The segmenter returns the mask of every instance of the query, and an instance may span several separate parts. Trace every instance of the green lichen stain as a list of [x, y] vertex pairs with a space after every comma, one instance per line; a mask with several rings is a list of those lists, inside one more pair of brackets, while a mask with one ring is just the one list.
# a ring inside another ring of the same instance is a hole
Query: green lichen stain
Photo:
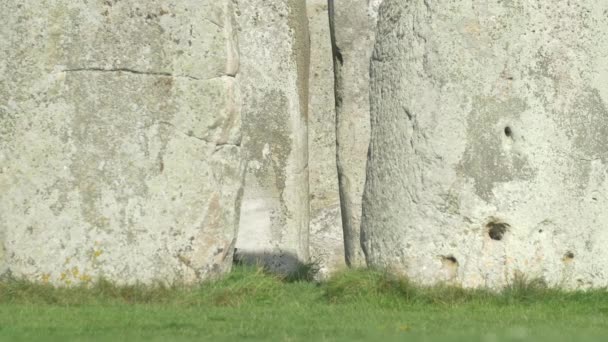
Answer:
[[[262, 167], [257, 170], [253, 170], [256, 177], [260, 178], [260, 183], [274, 182], [277, 189], [282, 192], [285, 189], [287, 161], [291, 152], [292, 139], [289, 133], [289, 119], [285, 114], [288, 110], [287, 96], [280, 92], [274, 91], [270, 91], [266, 94], [260, 96], [261, 100], [253, 105], [254, 108], [259, 108], [258, 112], [267, 118], [257, 117], [252, 120], [247, 120], [245, 129], [250, 135], [249, 153], [252, 159], [262, 162]], [[273, 169], [275, 175], [274, 180], [268, 179], [264, 179], [269, 173], [269, 168]], [[267, 144], [269, 149], [267, 158], [264, 152]]]
[[[256, 178], [259, 184], [263, 184], [264, 188], [276, 191], [275, 196], [280, 199], [283, 212], [288, 214], [288, 209], [283, 200], [283, 195], [286, 186], [287, 166], [292, 149], [293, 143], [290, 133], [289, 117], [285, 114], [289, 111], [287, 95], [279, 91], [272, 90], [255, 96], [251, 96], [251, 108], [255, 108], [244, 122], [244, 131], [248, 132], [249, 140], [247, 147], [248, 160], [260, 162], [259, 168], [254, 167], [249, 170]], [[282, 222], [275, 222], [276, 226], [285, 226], [284, 215], [278, 215], [273, 218], [278, 219]]]
[[574, 104], [570, 111], [566, 112], [559, 123], [565, 130], [567, 136], [571, 139], [575, 149], [588, 159], [600, 159], [605, 163], [608, 158], [608, 109], [597, 89], [587, 89], [581, 95]]
[[[14, 136], [16, 129], [16, 120], [15, 113], [8, 110], [5, 106], [0, 108], [0, 147], [2, 147], [14, 138]], [[0, 94], [0, 99], [4, 100], [4, 99], [9, 97], [7, 93], [5, 94]], [[5, 103], [9, 101], [6, 100]], [[3, 92], [6, 90], [2, 90]]]
[[[65, 96], [73, 102], [75, 111], [71, 124], [72, 136], [79, 150], [73, 156], [70, 168], [73, 178], [72, 188], [77, 189], [82, 203], [80, 207], [83, 219], [97, 229], [108, 230], [113, 222], [118, 222], [122, 225], [129, 225], [128, 220], [117, 216], [126, 214], [119, 208], [124, 208], [130, 199], [138, 198], [147, 198], [149, 190], [146, 183], [152, 164], [157, 171], [156, 164], [147, 160], [147, 142], [140, 127], [148, 127], [158, 121], [169, 121], [176, 111], [175, 107], [170, 100], [175, 93], [172, 84], [163, 77], [141, 77], [118, 73], [83, 73], [70, 73], [65, 80], [70, 86], [70, 92]], [[169, 128], [161, 125], [158, 134], [164, 148], [171, 132]], [[103, 207], [106, 205], [116, 205], [111, 208]]]
[[310, 61], [310, 41], [307, 16], [306, 15], [306, 0], [290, 0], [289, 3], [290, 14], [289, 12], [288, 25], [295, 36], [292, 48], [293, 57], [296, 62], [298, 79], [297, 84], [300, 108], [300, 115], [307, 120], [308, 116], [308, 92]]
[[535, 170], [531, 168], [527, 159], [523, 156], [504, 150], [503, 141], [505, 133], [504, 128], [499, 126], [499, 122], [508, 122], [518, 117], [526, 108], [526, 103], [519, 99], [510, 99], [503, 102], [493, 98], [478, 98], [474, 99], [473, 109], [468, 117], [467, 142], [463, 158], [458, 166], [458, 171], [462, 176], [474, 179], [475, 192], [478, 196], [489, 202], [493, 197], [493, 189], [496, 183], [503, 183], [515, 180], [525, 180], [530, 179], [535, 175]]

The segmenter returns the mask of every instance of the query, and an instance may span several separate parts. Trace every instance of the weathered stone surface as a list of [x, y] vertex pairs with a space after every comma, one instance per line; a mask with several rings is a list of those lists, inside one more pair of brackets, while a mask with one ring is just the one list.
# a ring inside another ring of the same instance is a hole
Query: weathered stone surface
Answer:
[[235, 0], [235, 11], [239, 29], [239, 50], [241, 54], [241, 66], [238, 78], [243, 100], [243, 116], [244, 150], [249, 161], [241, 215], [240, 232], [237, 244], [239, 259], [259, 259], [274, 270], [290, 272], [301, 262], [307, 262], [309, 257], [309, 230], [308, 165], [307, 116], [309, 45], [305, 0]]
[[240, 98], [234, 76], [238, 70], [237, 46], [233, 30], [231, 0], [195, 1], [116, 1], [78, 2], [62, 0], [51, 1], [2, 1], [0, 8], [5, 15], [0, 30], [0, 232], [3, 259], [0, 271], [19, 277], [62, 285], [93, 280], [99, 276], [122, 283], [150, 282], [155, 280], [193, 282], [230, 269], [245, 169], [240, 147]]
[[329, 25], [328, 4], [327, 0], [308, 0], [307, 5], [307, 11], [310, 31], [311, 53], [309, 88], [309, 136], [308, 140], [309, 158], [310, 218], [310, 251], [312, 260], [316, 261], [321, 265], [321, 275], [327, 275], [332, 271], [342, 268], [345, 264], [344, 249], [336, 159], [336, 124], [334, 90], [333, 59]]
[[335, 53], [335, 86], [337, 125], [337, 154], [342, 216], [347, 264], [354, 266], [364, 265], [364, 260], [360, 242], [361, 202], [365, 181], [365, 168], [370, 138], [369, 70], [375, 35], [378, 8], [382, 0], [329, 0]]
[[569, 287], [608, 286], [607, 222], [608, 120], [608, 2], [597, 0], [552, 2], [549, 7], [545, 1], [476, 1], [450, 2], [385, 0], [382, 6], [372, 68], [372, 136], [363, 209], [362, 231], [367, 260], [373, 266], [389, 266], [423, 282], [452, 281], [468, 286], [504, 286], [519, 273]]

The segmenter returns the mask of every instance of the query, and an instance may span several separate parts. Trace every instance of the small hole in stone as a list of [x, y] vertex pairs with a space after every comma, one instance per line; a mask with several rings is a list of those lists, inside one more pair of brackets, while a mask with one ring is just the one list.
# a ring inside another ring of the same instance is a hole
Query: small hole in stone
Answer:
[[446, 255], [448, 256], [441, 256], [441, 258], [443, 269], [445, 273], [446, 279], [451, 280], [453, 280], [457, 278], [459, 265], [457, 260], [454, 256], [450, 255]]
[[574, 257], [574, 253], [570, 251], [569, 251], [564, 255], [563, 260], [565, 262], [569, 262], [573, 261]]
[[503, 239], [504, 235], [507, 231], [510, 226], [509, 224], [500, 222], [491, 222], [486, 225], [486, 227], [488, 230], [488, 234], [491, 239], [499, 241]]
[[538, 232], [541, 233], [544, 231], [541, 229], [539, 229]]
[[449, 255], [451, 256], [446, 256], [442, 257], [444, 263], [451, 264], [458, 264], [458, 263], [457, 259], [453, 256]]
[[504, 132], [507, 137], [512, 137], [512, 129], [508, 126], [504, 128]]

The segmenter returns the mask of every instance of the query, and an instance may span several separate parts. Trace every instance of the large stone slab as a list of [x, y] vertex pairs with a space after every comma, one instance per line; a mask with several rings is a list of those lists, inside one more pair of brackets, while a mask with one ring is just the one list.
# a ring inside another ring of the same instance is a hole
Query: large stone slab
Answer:
[[467, 286], [503, 286], [520, 274], [530, 277], [540, 277], [549, 283], [570, 287], [604, 287], [608, 285], [608, 239], [607, 184], [608, 160], [607, 140], [608, 114], [608, 3], [600, 0], [560, 1], [547, 6], [545, 1], [474, 1], [451, 2], [386, 0], [381, 8], [379, 26], [372, 66], [372, 136], [363, 209], [363, 240], [368, 262], [373, 266], [390, 267], [423, 282], [451, 281]]
[[366, 176], [365, 169], [370, 138], [369, 70], [375, 35], [378, 8], [382, 0], [329, 0], [333, 37], [335, 64], [335, 81], [337, 140], [337, 161], [341, 201], [341, 207], [347, 263], [352, 266], [361, 266], [365, 264], [360, 241], [361, 203]]
[[318, 262], [321, 268], [322, 275], [327, 275], [331, 272], [344, 267], [345, 263], [344, 248], [337, 169], [336, 152], [336, 123], [334, 89], [333, 59], [327, 0], [308, 0], [307, 7], [311, 46], [309, 90], [309, 128], [308, 133], [309, 167], [310, 215], [310, 251], [312, 260]]
[[233, 29], [231, 1], [154, 1], [136, 2], [111, 0], [91, 2], [29, 1], [3, 1], [0, 5], [4, 18], [0, 26], [0, 213], [0, 271], [32, 280], [62, 285], [92, 281], [99, 277], [122, 283], [163, 281], [192, 282], [220, 274], [230, 268], [235, 240], [245, 164], [240, 149], [241, 125], [239, 90], [234, 77], [238, 68], [237, 44]]
[[241, 55], [241, 68], [237, 77], [243, 100], [243, 111], [244, 151], [249, 161], [241, 215], [240, 230], [237, 245], [239, 258], [245, 261], [261, 262], [275, 271], [291, 272], [301, 263], [309, 261], [309, 195], [308, 178], [309, 174], [307, 133], [309, 40], [305, 0], [235, 0], [235, 11], [239, 29], [239, 48]]

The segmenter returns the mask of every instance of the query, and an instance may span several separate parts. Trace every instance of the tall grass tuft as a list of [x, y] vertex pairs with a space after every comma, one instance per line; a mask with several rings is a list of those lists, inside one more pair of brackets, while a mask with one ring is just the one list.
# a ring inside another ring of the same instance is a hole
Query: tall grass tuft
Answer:
[[497, 299], [500, 302], [508, 304], [517, 303], [527, 304], [531, 303], [553, 301], [560, 301], [567, 300], [567, 298], [576, 292], [566, 291], [558, 287], [549, 286], [543, 278], [527, 276], [521, 273], [515, 273], [513, 278], [506, 287], [501, 290]]

